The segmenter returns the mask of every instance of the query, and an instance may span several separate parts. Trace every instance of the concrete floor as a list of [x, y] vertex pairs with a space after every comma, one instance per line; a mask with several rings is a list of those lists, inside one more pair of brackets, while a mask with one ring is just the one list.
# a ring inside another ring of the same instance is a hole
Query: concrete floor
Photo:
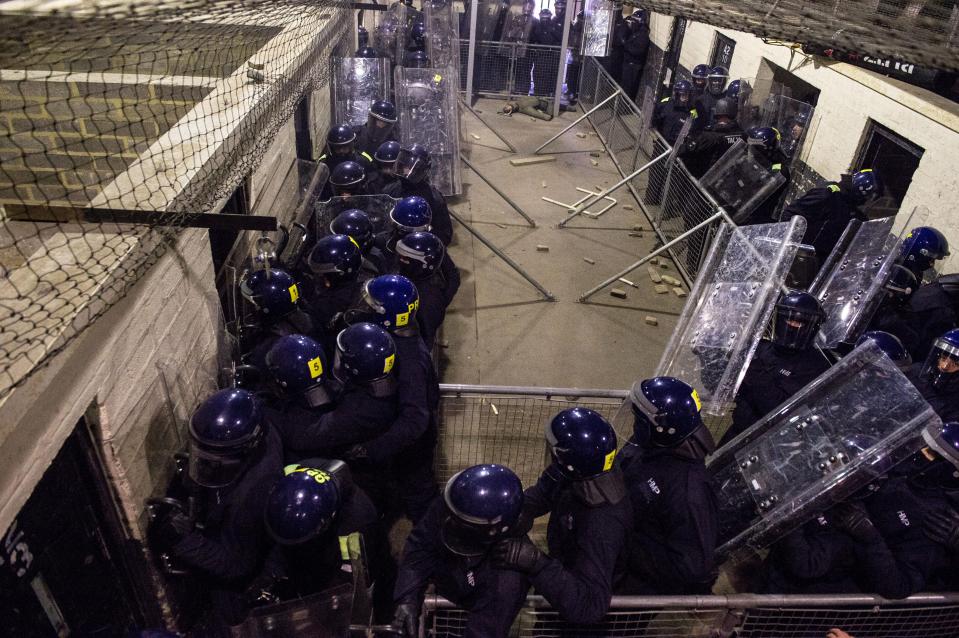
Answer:
[[[451, 208], [504, 251], [558, 298], [556, 302], [545, 301], [540, 293], [457, 223], [450, 253], [462, 273], [463, 283], [446, 318], [442, 339], [449, 344], [439, 354], [443, 383], [601, 388], [628, 388], [638, 378], [652, 375], [685, 301], [672, 292], [656, 295], [645, 265], [626, 278], [638, 285], [636, 289], [620, 282], [594, 295], [588, 304], [575, 301], [581, 294], [652, 250], [656, 240], [640, 207], [625, 188], [613, 195], [619, 203], [597, 219], [580, 216], [565, 229], [555, 227], [566, 215], [566, 210], [541, 200], [542, 195], [567, 203], [583, 197], [576, 186], [593, 189], [610, 185], [621, 177], [606, 153], [591, 158], [590, 151], [602, 151], [602, 144], [585, 121], [544, 150], [557, 161], [519, 167], [510, 166], [509, 159], [528, 156], [536, 147], [581, 115], [568, 112], [548, 123], [524, 115], [504, 116], [496, 113], [503, 102], [481, 99], [475, 106], [485, 120], [519, 150], [512, 155], [490, 130], [469, 113], [463, 113], [463, 151], [472, 163], [537, 221], [533, 229], [477, 175], [464, 166], [464, 195], [451, 201]], [[627, 291], [627, 299], [613, 298], [608, 292], [613, 286]], [[659, 272], [680, 278], [673, 263]], [[645, 229], [642, 238], [628, 236], [638, 224]], [[645, 324], [647, 314], [659, 319], [656, 327]], [[549, 252], [537, 252], [537, 245], [548, 245]]]

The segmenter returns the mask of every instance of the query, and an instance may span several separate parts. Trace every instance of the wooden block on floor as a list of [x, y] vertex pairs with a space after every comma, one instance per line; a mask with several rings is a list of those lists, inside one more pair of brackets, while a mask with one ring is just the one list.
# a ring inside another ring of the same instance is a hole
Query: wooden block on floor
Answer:
[[671, 276], [667, 275], [661, 275], [661, 280], [666, 283], [672, 286], [677, 286], [677, 287], [682, 285], [681, 281]]
[[585, 133], [579, 132], [581, 133], [576, 133], [576, 136], [581, 139], [585, 139], [587, 136], [587, 134]]
[[623, 299], [627, 299], [627, 293], [623, 290], [614, 288], [610, 292], [611, 296]]
[[548, 252], [550, 248], [546, 245], [537, 245], [536, 250], [539, 252]]
[[664, 270], [668, 270], [669, 268], [669, 264], [664, 261], [659, 263], [660, 267], [660, 268]]
[[591, 265], [595, 265], [596, 262], [593, 259], [584, 257], [583, 260], [587, 263]]
[[680, 298], [683, 298], [687, 296], [687, 294], [682, 288], [678, 287], [673, 287], [672, 289], [676, 296]]
[[654, 257], [650, 259], [650, 263], [653, 265], [658, 265], [659, 263], [659, 259], [658, 257]]
[[668, 292], [669, 291], [669, 287], [667, 285], [663, 284], [658, 284], [654, 286], [654, 291], [658, 294], [664, 294]]
[[522, 158], [518, 158], [510, 159], [509, 161], [512, 166], [523, 166], [542, 163], [555, 161], [556, 157], [552, 155], [546, 155], [538, 156], [539, 155]]
[[652, 316], [647, 315], [645, 318], [645, 323], [649, 325], [656, 326], [658, 325], [658, 319]]
[[621, 207], [624, 208], [622, 209], [631, 211], [635, 208], [631, 205], [626, 204]]
[[647, 267], [650, 279], [657, 284], [662, 282], [663, 278], [655, 268], [651, 266]]

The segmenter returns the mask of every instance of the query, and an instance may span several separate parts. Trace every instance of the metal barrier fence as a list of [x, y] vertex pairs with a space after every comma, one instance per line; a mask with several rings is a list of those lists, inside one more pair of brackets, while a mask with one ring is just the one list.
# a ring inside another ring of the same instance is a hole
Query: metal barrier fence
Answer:
[[[953, 638], [959, 634], [959, 594], [921, 594], [902, 600], [892, 601], [869, 595], [792, 596], [743, 594], [726, 596], [650, 597], [614, 597], [609, 611], [602, 622], [590, 625], [574, 625], [562, 621], [541, 596], [529, 596], [512, 629], [511, 635], [523, 638], [592, 638], [607, 637], [630, 638], [780, 638], [824, 638], [831, 628], [841, 628], [855, 638]], [[428, 595], [424, 607], [423, 635], [438, 638], [456, 638], [464, 635], [467, 613], [442, 598]]]
[[[622, 94], [616, 95], [620, 88], [595, 58], [585, 58], [581, 79], [580, 102], [586, 111], [602, 105], [587, 117], [623, 178], [669, 149], [669, 144], [650, 125], [653, 112], [655, 91], [647, 85], [642, 109]], [[677, 158], [670, 156], [629, 181], [627, 185], [646, 215], [662, 243], [669, 242], [717, 213], [719, 206]], [[703, 228], [675, 245], [669, 252], [688, 283], [695, 279], [709, 243], [709, 228]]]
[[[476, 43], [473, 89], [476, 94], [486, 97], [504, 98], [531, 95], [552, 98], [561, 59], [565, 62], [565, 56], [561, 56], [561, 47], [534, 44], [481, 41]], [[467, 91], [469, 40], [460, 39], [461, 91]]]

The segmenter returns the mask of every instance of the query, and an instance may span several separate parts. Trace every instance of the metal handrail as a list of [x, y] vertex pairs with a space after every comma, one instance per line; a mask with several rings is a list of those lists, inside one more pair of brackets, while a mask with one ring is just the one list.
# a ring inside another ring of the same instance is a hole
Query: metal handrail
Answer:
[[591, 389], [548, 387], [479, 385], [463, 384], [440, 384], [440, 391], [444, 394], [456, 394], [528, 395], [549, 398], [555, 397], [572, 398], [606, 398], [625, 399], [629, 394], [628, 390], [608, 389]]
[[[879, 607], [959, 604], [959, 592], [919, 593], [904, 599], [887, 599], [876, 595], [862, 594], [816, 595], [741, 594], [688, 596], [612, 596], [610, 610], [639, 609], [727, 609], [870, 606]], [[457, 605], [441, 596], [430, 594], [424, 600], [424, 610], [457, 609]], [[528, 595], [526, 601], [525, 608], [550, 609], [550, 604], [541, 595]]]

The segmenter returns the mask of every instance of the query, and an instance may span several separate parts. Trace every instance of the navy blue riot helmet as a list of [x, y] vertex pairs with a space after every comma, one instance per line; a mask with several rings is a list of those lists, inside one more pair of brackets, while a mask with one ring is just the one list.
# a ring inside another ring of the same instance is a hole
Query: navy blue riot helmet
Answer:
[[778, 148], [781, 140], [781, 136], [779, 131], [772, 127], [752, 127], [747, 132], [747, 145], [758, 147], [769, 154]]
[[356, 162], [350, 161], [343, 161], [336, 165], [333, 169], [330, 174], [329, 180], [335, 195], [352, 194], [360, 194], [364, 183], [366, 179], [366, 172], [362, 165]]
[[254, 453], [263, 439], [264, 429], [259, 402], [253, 394], [240, 388], [231, 388], [218, 391], [209, 397], [196, 409], [189, 424], [190, 444], [189, 475], [198, 485], [214, 488], [223, 487], [232, 483], [240, 476], [254, 457]]
[[240, 290], [243, 297], [256, 306], [259, 312], [272, 319], [283, 317], [296, 310], [300, 292], [294, 279], [285, 271], [278, 269], [263, 269], [246, 272], [240, 283]]
[[678, 80], [673, 87], [673, 94], [674, 106], [679, 107], [687, 108], [691, 105], [694, 91], [693, 86], [689, 81], [683, 80]]
[[347, 124], [339, 124], [331, 127], [327, 135], [327, 144], [332, 155], [342, 156], [351, 154], [354, 150], [354, 143], [356, 139], [356, 134], [352, 127]]
[[464, 556], [477, 556], [483, 554], [492, 544], [508, 535], [519, 519], [523, 507], [524, 495], [521, 482], [514, 472], [505, 466], [494, 464], [481, 464], [464, 469], [455, 475], [447, 482], [443, 496], [449, 513], [441, 529], [441, 537], [444, 544], [451, 552]]
[[896, 264], [892, 266], [889, 278], [885, 285], [885, 289], [888, 295], [895, 301], [904, 304], [919, 287], [919, 281], [916, 275], [906, 267], [901, 265]]
[[392, 174], [396, 160], [399, 154], [401, 148], [399, 142], [392, 140], [381, 143], [374, 153], [374, 158], [381, 170], [386, 169]]
[[691, 74], [692, 76], [692, 85], [694, 85], [697, 91], [701, 93], [705, 90], [708, 78], [712, 70], [710, 66], [706, 64], [699, 64], [693, 67]]
[[368, 322], [352, 324], [337, 335], [334, 365], [334, 373], [341, 381], [369, 384], [388, 377], [393, 369], [396, 358], [396, 347], [392, 338], [386, 330], [379, 326]]
[[776, 303], [773, 315], [773, 331], [772, 342], [777, 346], [797, 350], [803, 350], [811, 347], [825, 316], [820, 303], [814, 296], [806, 292], [793, 290], [782, 294]]
[[425, 23], [419, 20], [418, 22], [414, 23], [410, 30], [410, 44], [408, 45], [408, 49], [422, 51], [425, 47], [426, 30]]
[[370, 321], [379, 325], [392, 332], [398, 329], [415, 324], [416, 313], [419, 307], [419, 295], [414, 283], [402, 275], [390, 274], [376, 277], [366, 282], [364, 290], [364, 300], [373, 313], [364, 317]]
[[363, 46], [359, 47], [355, 53], [354, 57], [359, 58], [375, 58], [379, 57], [378, 53], [375, 48], [367, 44]]
[[374, 237], [374, 228], [371, 219], [363, 210], [353, 208], [345, 210], [339, 213], [330, 224], [330, 232], [336, 235], [345, 235], [353, 239], [359, 246], [361, 252], [366, 252], [372, 246]]
[[912, 359], [908, 350], [904, 347], [899, 338], [892, 334], [884, 331], [876, 330], [867, 331], [856, 341], [855, 346], [858, 347], [863, 344], [870, 341], [875, 343], [900, 369], [904, 370], [912, 364]]
[[855, 196], [860, 202], [866, 202], [879, 196], [881, 188], [878, 174], [872, 169], [862, 169], [851, 176], [852, 189]]
[[950, 255], [948, 241], [940, 231], [932, 227], [922, 226], [914, 229], [908, 234], [901, 247], [899, 259], [900, 263], [911, 271], [920, 281], [925, 271], [935, 267], [936, 262]]
[[326, 355], [321, 345], [310, 337], [299, 334], [292, 334], [280, 338], [266, 355], [267, 368], [275, 383], [288, 394], [302, 397], [310, 407], [317, 407], [331, 403], [331, 399], [325, 387], [327, 364]]
[[414, 195], [405, 197], [397, 202], [390, 213], [390, 219], [397, 228], [405, 233], [421, 231], [429, 231], [432, 215], [429, 203], [422, 197]]
[[[284, 474], [273, 487], [268, 497], [265, 512], [266, 527], [272, 538], [280, 544], [289, 545], [304, 543], [321, 535], [329, 529], [338, 512], [342, 497], [336, 480], [330, 470], [331, 462], [311, 459], [284, 467]], [[334, 465], [342, 465], [342, 461], [333, 461]]]
[[309, 267], [313, 274], [324, 279], [328, 286], [355, 280], [358, 275], [362, 260], [362, 254], [359, 243], [349, 235], [329, 235], [320, 239], [309, 255], [308, 260]]
[[412, 184], [416, 184], [425, 180], [429, 175], [431, 164], [431, 157], [429, 151], [421, 145], [417, 144], [413, 144], [408, 148], [401, 148], [396, 161], [395, 170], [396, 175], [401, 179]]
[[728, 68], [721, 66], [717, 66], [712, 68], [708, 76], [707, 83], [708, 91], [713, 95], [718, 97], [724, 93], [729, 75]]
[[911, 483], [917, 487], [954, 493], [959, 490], [959, 423], [948, 422], [934, 430], [924, 429], [921, 436], [928, 447], [915, 455], [911, 464]]
[[959, 329], [951, 329], [935, 340], [931, 349], [920, 372], [920, 377], [929, 382], [935, 389], [952, 391], [959, 390]]
[[691, 386], [676, 378], [662, 376], [635, 383], [630, 394], [631, 405], [634, 417], [634, 442], [642, 448], [672, 448], [679, 445], [703, 427], [703, 422], [700, 414], [701, 404], [697, 393]]
[[428, 277], [438, 270], [445, 256], [445, 248], [441, 240], [435, 235], [429, 232], [422, 231], [408, 234], [396, 242], [396, 252], [398, 256], [399, 270], [401, 274], [415, 281]]
[[725, 93], [725, 97], [732, 99], [739, 99], [743, 87], [744, 81], [742, 80], [735, 80], [730, 82], [726, 89]]
[[370, 117], [391, 124], [397, 122], [397, 113], [395, 105], [391, 102], [387, 100], [377, 100], [372, 102], [369, 111]]
[[430, 63], [427, 54], [421, 50], [415, 51], [407, 51], [404, 57], [404, 62], [403, 66], [409, 68], [428, 68]]
[[589, 479], [612, 469], [617, 447], [617, 437], [612, 427], [598, 412], [582, 407], [577, 407], [560, 411], [546, 427], [546, 438], [553, 458], [562, 473], [572, 479]]

